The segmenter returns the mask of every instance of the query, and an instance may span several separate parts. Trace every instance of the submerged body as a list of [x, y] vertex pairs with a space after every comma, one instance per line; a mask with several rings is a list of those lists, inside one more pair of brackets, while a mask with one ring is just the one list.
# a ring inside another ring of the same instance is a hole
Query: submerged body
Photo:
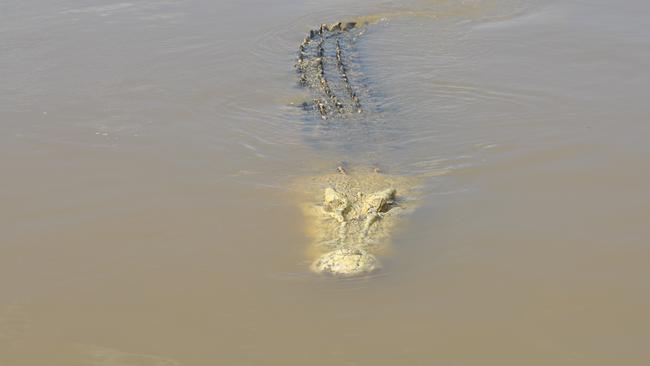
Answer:
[[[390, 231], [395, 223], [395, 215], [403, 210], [404, 196], [412, 185], [407, 184], [408, 178], [389, 176], [379, 173], [375, 169], [350, 173], [339, 167], [339, 172], [313, 178], [311, 187], [307, 189], [314, 198], [310, 198], [306, 210], [313, 242], [312, 251], [315, 258], [311, 266], [313, 272], [341, 276], [355, 276], [370, 273], [379, 269], [381, 265], [376, 255], [387, 249]], [[363, 22], [340, 22], [329, 25], [323, 24], [317, 29], [311, 30], [299, 47], [296, 66], [299, 76], [299, 84], [309, 89], [313, 98], [313, 103], [304, 103], [305, 110], [311, 110], [323, 120], [342, 120], [371, 109], [369, 98], [360, 99], [368, 95], [367, 88], [354, 77], [360, 73], [358, 64], [353, 56], [357, 38], [364, 33]]]

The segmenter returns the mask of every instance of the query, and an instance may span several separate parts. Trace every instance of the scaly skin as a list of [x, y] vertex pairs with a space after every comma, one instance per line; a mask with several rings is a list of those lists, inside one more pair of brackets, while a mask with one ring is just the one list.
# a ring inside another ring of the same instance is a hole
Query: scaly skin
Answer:
[[349, 58], [346, 52], [354, 49], [354, 42], [361, 32], [355, 21], [346, 23], [324, 24], [315, 30], [311, 30], [299, 47], [296, 68], [299, 74], [299, 84], [309, 89], [313, 95], [313, 108], [324, 120], [329, 118], [342, 117], [354, 113], [361, 113], [363, 109], [357, 93], [351, 82], [349, 74]]

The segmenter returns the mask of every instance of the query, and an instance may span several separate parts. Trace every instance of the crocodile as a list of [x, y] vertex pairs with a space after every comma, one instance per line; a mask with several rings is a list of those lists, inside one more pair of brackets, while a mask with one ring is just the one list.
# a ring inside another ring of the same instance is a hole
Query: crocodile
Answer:
[[[396, 223], [396, 219], [408, 206], [406, 196], [413, 184], [413, 179], [382, 174], [378, 169], [359, 169], [352, 171], [339, 166], [335, 172], [312, 178], [304, 187], [310, 187], [310, 197], [304, 211], [309, 222], [308, 228], [312, 241], [311, 251], [312, 257], [311, 270], [318, 273], [344, 277], [365, 275], [380, 270], [381, 263], [377, 256], [387, 251], [391, 230]], [[356, 39], [364, 33], [364, 26], [369, 22], [360, 20], [322, 25], [309, 31], [299, 47], [295, 66], [298, 74], [298, 84], [311, 92], [313, 102], [303, 103], [303, 108], [311, 111], [322, 120], [339, 119], [348, 119], [374, 109], [369, 99], [361, 100], [369, 95], [367, 86], [353, 77], [359, 74], [358, 65], [354, 60]]]
[[[390, 234], [398, 216], [408, 207], [406, 196], [413, 184], [410, 178], [387, 175], [374, 168], [367, 169], [361, 168], [350, 171], [341, 165], [329, 174], [309, 178], [307, 182], [301, 182], [301, 188], [308, 187], [309, 197], [304, 209], [308, 222], [308, 233], [312, 240], [310, 251], [312, 263], [310, 267], [313, 272], [343, 277], [359, 276], [375, 272], [381, 268], [381, 263], [377, 256], [388, 251]], [[357, 77], [360, 73], [355, 57], [357, 39], [364, 33], [368, 20], [361, 20], [323, 24], [309, 31], [299, 47], [295, 65], [298, 76], [298, 85], [310, 91], [313, 100], [302, 104], [304, 109], [313, 113], [318, 120], [342, 120], [358, 116], [362, 118], [375, 109], [370, 100], [367, 86]]]

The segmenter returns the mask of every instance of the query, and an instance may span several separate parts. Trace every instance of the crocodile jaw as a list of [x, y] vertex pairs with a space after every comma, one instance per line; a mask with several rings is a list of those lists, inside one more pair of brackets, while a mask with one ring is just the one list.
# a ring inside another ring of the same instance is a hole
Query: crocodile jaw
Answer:
[[312, 265], [312, 270], [316, 272], [338, 276], [349, 277], [357, 276], [371, 273], [380, 268], [380, 264], [375, 256], [360, 248], [349, 247], [345, 247], [327, 253], [318, 258]]

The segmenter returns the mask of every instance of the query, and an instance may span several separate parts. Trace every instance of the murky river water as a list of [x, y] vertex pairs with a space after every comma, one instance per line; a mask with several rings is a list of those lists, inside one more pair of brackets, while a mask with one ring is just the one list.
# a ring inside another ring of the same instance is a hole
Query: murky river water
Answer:
[[[0, 366], [320, 365], [647, 365], [650, 361], [650, 144], [650, 72], [650, 5], [646, 0], [534, 1], [515, 0], [350, 2], [339, 0], [305, 1], [32, 1], [4, 0], [0, 6]], [[305, 222], [294, 183], [304, 177], [331, 173], [342, 160], [350, 166], [378, 166], [391, 174], [424, 177], [416, 209], [398, 226], [382, 271], [370, 277], [340, 280], [310, 273]], [[363, 74], [381, 110], [356, 123], [334, 122], [324, 125], [289, 103], [302, 97], [293, 67], [297, 46], [315, 24], [362, 17], [373, 21], [358, 44]]]

